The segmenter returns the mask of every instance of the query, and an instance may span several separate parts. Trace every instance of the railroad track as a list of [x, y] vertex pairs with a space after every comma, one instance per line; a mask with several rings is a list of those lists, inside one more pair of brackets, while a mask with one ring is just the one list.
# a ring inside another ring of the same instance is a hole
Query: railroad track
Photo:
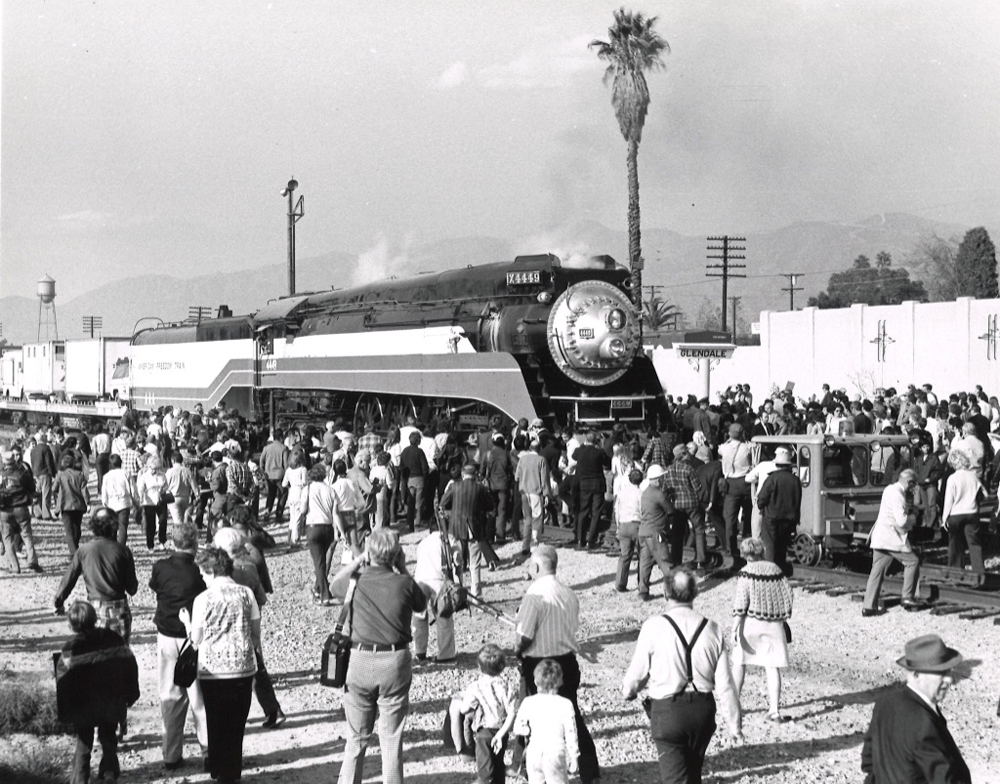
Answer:
[[[961, 619], [974, 620], [993, 619], [994, 625], [1000, 625], [1000, 592], [993, 590], [975, 590], [951, 584], [936, 576], [932, 566], [929, 574], [920, 574], [919, 596], [930, 604], [927, 612], [933, 615], [958, 615]], [[831, 596], [845, 596], [858, 603], [862, 602], [868, 574], [829, 567], [794, 565], [794, 574], [790, 581], [798, 589], [811, 593], [824, 593]], [[901, 600], [902, 579], [895, 577], [887, 577], [883, 586], [882, 603], [889, 607], [898, 605]]]

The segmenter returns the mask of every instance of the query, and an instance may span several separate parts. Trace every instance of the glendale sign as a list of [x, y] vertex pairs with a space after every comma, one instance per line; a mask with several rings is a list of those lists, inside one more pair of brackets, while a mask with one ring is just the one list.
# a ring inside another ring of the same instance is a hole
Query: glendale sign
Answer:
[[736, 347], [733, 345], [675, 344], [674, 348], [678, 357], [690, 360], [698, 360], [702, 359], [715, 360], [728, 359], [732, 357]]

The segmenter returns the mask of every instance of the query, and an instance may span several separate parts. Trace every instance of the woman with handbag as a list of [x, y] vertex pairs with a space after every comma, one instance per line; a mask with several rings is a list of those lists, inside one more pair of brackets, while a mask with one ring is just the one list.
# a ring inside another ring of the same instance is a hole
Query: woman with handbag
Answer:
[[241, 778], [243, 738], [251, 701], [253, 677], [256, 671], [255, 649], [260, 647], [260, 611], [252, 590], [233, 581], [233, 560], [221, 549], [209, 548], [198, 553], [195, 560], [208, 588], [194, 599], [192, 613], [182, 608], [178, 616], [187, 629], [192, 645], [198, 649], [198, 674], [204, 701], [208, 734], [208, 755], [210, 774], [222, 784], [234, 784]]
[[164, 497], [167, 487], [167, 483], [161, 460], [158, 456], [151, 456], [136, 479], [137, 493], [143, 510], [147, 548], [151, 553], [154, 549], [154, 537], [158, 538], [160, 549], [164, 549], [167, 538], [167, 503]]
[[762, 666], [766, 670], [769, 701], [768, 720], [779, 723], [788, 719], [780, 713], [781, 670], [788, 665], [787, 641], [789, 636], [787, 622], [792, 613], [792, 594], [790, 586], [780, 566], [764, 559], [764, 543], [758, 538], [747, 538], [740, 544], [740, 554], [747, 562], [738, 574], [733, 611], [734, 618], [732, 656], [733, 676], [737, 698], [741, 693], [747, 665]]
[[978, 505], [980, 496], [986, 493], [972, 465], [972, 461], [967, 453], [961, 450], [952, 450], [948, 457], [948, 463], [955, 471], [947, 478], [942, 523], [948, 532], [948, 566], [963, 569], [966, 546], [968, 550], [968, 559], [974, 572], [983, 573], [985, 569], [980, 534], [981, 524]]

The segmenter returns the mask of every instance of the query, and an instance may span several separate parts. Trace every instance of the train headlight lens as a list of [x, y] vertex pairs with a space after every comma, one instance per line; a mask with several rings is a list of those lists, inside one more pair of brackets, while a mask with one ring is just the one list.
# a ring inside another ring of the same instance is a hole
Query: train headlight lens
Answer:
[[615, 358], [620, 358], [624, 356], [626, 352], [626, 343], [620, 339], [616, 338], [608, 342], [608, 350], [611, 356]]
[[624, 328], [627, 318], [625, 312], [622, 310], [617, 308], [610, 311], [608, 315], [608, 325], [613, 330], [620, 330]]

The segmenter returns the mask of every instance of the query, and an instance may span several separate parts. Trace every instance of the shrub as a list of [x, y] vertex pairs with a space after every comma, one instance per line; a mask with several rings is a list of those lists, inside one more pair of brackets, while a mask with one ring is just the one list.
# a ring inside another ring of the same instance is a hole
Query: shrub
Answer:
[[[0, 676], [0, 737], [16, 733], [26, 733], [42, 736], [62, 733], [66, 730], [58, 721], [56, 698], [54, 689], [46, 685], [36, 676], [19, 675], [8, 671], [1, 671]], [[20, 779], [7, 779], [0, 775], [1, 781]]]
[[70, 778], [68, 772], [71, 766], [72, 756], [67, 748], [58, 748], [56, 744], [45, 745], [27, 738], [25, 742], [0, 744], [0, 781], [22, 784], [67, 784]]

